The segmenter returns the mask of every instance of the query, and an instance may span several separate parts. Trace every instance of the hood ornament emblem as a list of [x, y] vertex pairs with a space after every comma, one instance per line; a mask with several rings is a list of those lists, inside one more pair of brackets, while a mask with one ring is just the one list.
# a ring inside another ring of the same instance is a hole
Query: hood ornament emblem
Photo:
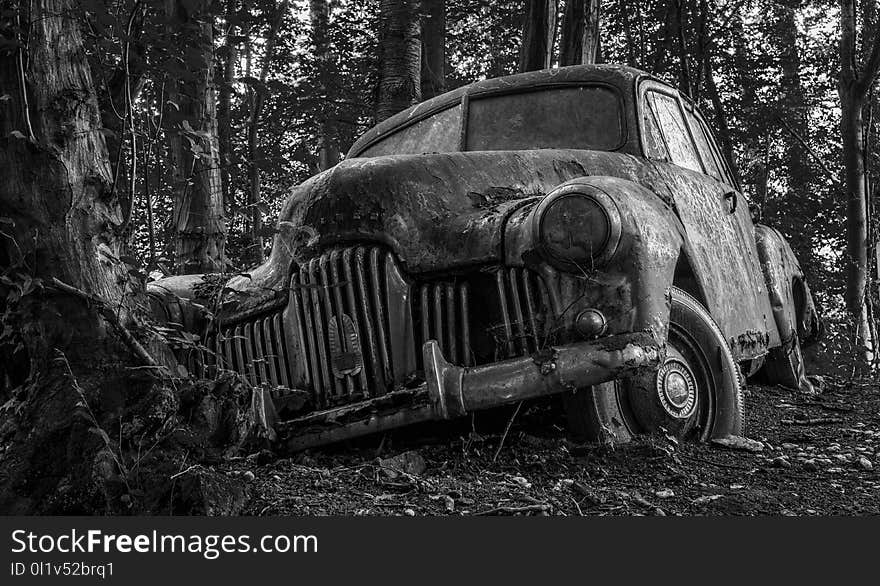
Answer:
[[337, 379], [344, 379], [349, 376], [355, 376], [360, 373], [363, 367], [363, 361], [358, 333], [350, 316], [343, 313], [339, 319], [334, 314], [329, 321], [329, 342], [331, 358], [331, 366], [333, 374]]

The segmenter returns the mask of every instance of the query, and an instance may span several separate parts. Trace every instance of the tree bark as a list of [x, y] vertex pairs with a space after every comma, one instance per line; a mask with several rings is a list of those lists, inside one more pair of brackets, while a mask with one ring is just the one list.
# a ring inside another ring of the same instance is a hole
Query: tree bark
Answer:
[[523, 37], [520, 55], [520, 71], [524, 72], [549, 68], [552, 63], [558, 5], [557, 0], [526, 0], [526, 6], [523, 30]]
[[376, 106], [376, 121], [381, 121], [421, 100], [420, 78], [421, 64], [421, 30], [418, 15], [419, 0], [381, 0], [379, 20], [379, 76]]
[[808, 160], [808, 154], [794, 134], [808, 141], [810, 136], [807, 113], [808, 107], [801, 81], [801, 62], [797, 42], [796, 8], [802, 3], [798, 0], [787, 0], [772, 5], [771, 16], [774, 22], [772, 39], [776, 45], [781, 75], [780, 84], [780, 97], [777, 114], [790, 131], [783, 136], [786, 144], [784, 158], [787, 171], [788, 187], [786, 213], [779, 226], [789, 236], [793, 249], [801, 260], [808, 277], [813, 275], [813, 267], [816, 262], [813, 243], [809, 233], [801, 229], [803, 220], [796, 211], [800, 203], [811, 197], [812, 170]]
[[96, 472], [93, 458], [105, 448], [82, 417], [84, 403], [121, 406], [124, 395], [138, 392], [138, 385], [122, 383], [126, 367], [133, 362], [111, 325], [94, 310], [96, 304], [110, 309], [113, 325], [123, 331], [134, 318], [143, 296], [127, 275], [128, 268], [120, 257], [124, 241], [123, 218], [119, 192], [114, 190], [100, 111], [73, 0], [35, 0], [3, 3], [0, 32], [6, 42], [17, 36], [22, 43], [15, 52], [0, 51], [0, 84], [6, 97], [0, 104], [0, 215], [3, 219], [0, 240], [0, 313], [3, 328], [13, 334], [0, 336], [0, 395], [15, 404], [0, 411], [0, 470], [0, 510], [11, 513], [87, 511], [96, 494]]
[[[599, 40], [600, 8], [600, 0], [570, 0], [566, 2], [563, 20], [560, 53], [560, 66], [583, 64], [592, 64], [596, 62]], [[630, 55], [632, 55], [632, 47], [630, 47]]]
[[219, 96], [217, 112], [218, 124], [218, 144], [221, 169], [221, 180], [223, 199], [225, 209], [232, 209], [234, 204], [231, 167], [233, 159], [232, 138], [232, 104], [233, 86], [235, 79], [235, 65], [238, 60], [237, 26], [229, 22], [234, 19], [238, 4], [237, 0], [227, 0], [226, 9], [227, 20], [224, 45], [225, 53], [222, 63], [223, 78], [219, 90]]
[[[174, 269], [177, 274], [220, 272], [225, 271], [227, 263], [225, 253], [226, 231], [220, 163], [214, 73], [212, 18], [208, 11], [210, 2], [206, 0], [194, 3], [181, 0], [166, 0], [166, 13], [171, 23], [171, 33], [179, 38], [180, 58], [188, 72], [169, 82], [169, 98], [177, 107], [170, 110], [165, 118], [170, 124], [168, 136], [175, 193], [173, 215], [174, 239]], [[186, 8], [195, 6], [195, 10], [191, 13]]]
[[249, 186], [248, 195], [248, 207], [250, 219], [248, 243], [245, 258], [252, 264], [260, 263], [265, 258], [263, 232], [263, 204], [261, 188], [261, 166], [263, 157], [259, 139], [259, 127], [268, 91], [266, 85], [269, 68], [272, 62], [279, 27], [287, 6], [285, 1], [275, 5], [266, 41], [266, 45], [258, 83], [250, 86], [250, 105], [248, 127]]
[[847, 204], [846, 305], [856, 332], [856, 344], [861, 348], [863, 361], [869, 357], [869, 331], [866, 308], [868, 236], [867, 229], [867, 182], [865, 154], [863, 110], [866, 98], [880, 70], [880, 34], [874, 32], [869, 43], [865, 43], [866, 62], [859, 72], [856, 66], [856, 50], [857, 24], [855, 0], [841, 0], [840, 78], [838, 87], [841, 103], [841, 134], [843, 150], [844, 176]]
[[334, 128], [330, 117], [334, 112], [328, 96], [329, 76], [333, 66], [333, 61], [328, 36], [330, 9], [328, 0], [310, 0], [310, 18], [312, 26], [312, 43], [314, 48], [317, 68], [318, 84], [318, 92], [322, 98], [319, 113], [320, 120], [318, 168], [321, 172], [339, 163], [340, 153], [334, 137]]
[[422, 0], [422, 14], [421, 23], [422, 45], [421, 88], [422, 99], [427, 99], [446, 92], [446, 0]]

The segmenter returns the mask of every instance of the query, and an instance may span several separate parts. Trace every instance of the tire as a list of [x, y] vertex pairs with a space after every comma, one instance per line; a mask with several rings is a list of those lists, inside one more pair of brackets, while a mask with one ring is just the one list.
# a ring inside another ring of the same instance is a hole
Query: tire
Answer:
[[566, 399], [569, 429], [576, 440], [625, 442], [637, 435], [664, 431], [682, 439], [703, 441], [728, 435], [742, 435], [744, 412], [741, 375], [720, 330], [703, 305], [682, 290], [672, 286], [669, 331], [666, 360], [659, 368], [641, 375], [621, 379], [571, 393]]

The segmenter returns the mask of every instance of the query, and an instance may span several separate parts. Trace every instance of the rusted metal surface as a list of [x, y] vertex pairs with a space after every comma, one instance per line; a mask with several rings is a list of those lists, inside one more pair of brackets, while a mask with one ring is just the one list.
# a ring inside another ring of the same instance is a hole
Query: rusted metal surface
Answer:
[[289, 450], [297, 450], [424, 421], [457, 417], [473, 411], [601, 383], [644, 368], [656, 367], [663, 358], [663, 347], [655, 336], [639, 332], [574, 345], [548, 348], [534, 355], [476, 367], [459, 367], [447, 362], [435, 341], [427, 342], [422, 349], [426, 371], [426, 382], [416, 389], [395, 391], [378, 398], [323, 411], [277, 424], [273, 431]]
[[776, 229], [760, 224], [755, 226], [757, 237], [757, 247], [772, 309], [774, 319], [782, 338], [782, 346], [787, 349], [790, 345], [794, 335], [798, 335], [803, 344], [808, 344], [816, 339], [821, 333], [822, 325], [802, 270], [789, 244]]
[[[739, 361], [757, 357], [786, 340], [792, 327], [809, 337], [818, 324], [808, 290], [782, 286], [802, 274], [787, 244], [774, 231], [752, 225], [745, 199], [722, 172], [712, 176], [643, 157], [638, 109], [639, 83], [658, 84], [642, 72], [620, 66], [566, 68], [479, 82], [411, 108], [372, 129], [354, 145], [347, 160], [294, 188], [280, 215], [270, 260], [227, 283], [238, 294], [220, 316], [220, 327], [233, 335], [216, 354], [255, 383], [295, 388], [308, 398], [294, 419], [279, 423], [279, 435], [290, 448], [299, 448], [611, 380], [626, 371], [657, 363], [667, 334], [671, 286], [682, 288], [706, 305]], [[539, 139], [541, 148], [558, 136], [560, 147], [466, 152], [468, 145], [482, 144], [468, 124], [468, 109], [483, 98], [590, 83], [610, 87], [620, 97], [622, 137], [614, 152], [567, 148], [564, 126]], [[586, 195], [607, 213], [614, 236], [602, 255], [588, 262], [565, 267], [549, 257], [537, 230], [549, 201], [569, 193]], [[406, 128], [429, 129], [423, 135], [443, 146], [433, 153], [373, 155], [418, 149], [419, 141], [394, 134]], [[602, 338], [585, 342], [575, 328], [577, 317], [586, 310], [600, 316]], [[807, 297], [799, 314], [793, 313], [797, 294]]]

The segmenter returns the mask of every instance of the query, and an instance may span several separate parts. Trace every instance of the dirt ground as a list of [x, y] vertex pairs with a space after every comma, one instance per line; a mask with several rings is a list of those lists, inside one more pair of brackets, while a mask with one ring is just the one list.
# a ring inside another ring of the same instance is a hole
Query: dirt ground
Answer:
[[747, 437], [756, 440], [751, 451], [710, 445], [679, 444], [667, 437], [649, 437], [625, 446], [577, 445], [564, 438], [562, 411], [554, 400], [523, 406], [504, 436], [513, 408], [489, 412], [459, 423], [427, 425], [281, 459], [266, 451], [219, 466], [218, 471], [247, 484], [249, 497], [240, 512], [252, 515], [863, 515], [880, 513], [880, 385], [824, 377], [821, 395], [809, 397], [776, 387], [749, 386], [746, 392]]

